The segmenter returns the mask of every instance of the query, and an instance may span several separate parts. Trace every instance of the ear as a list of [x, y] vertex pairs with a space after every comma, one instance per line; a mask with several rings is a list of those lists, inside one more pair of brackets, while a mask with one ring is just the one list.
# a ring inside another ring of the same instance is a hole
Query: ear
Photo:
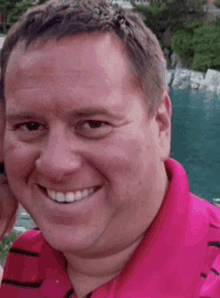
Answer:
[[155, 119], [158, 125], [159, 131], [158, 139], [159, 143], [159, 147], [161, 155], [161, 160], [164, 161], [170, 156], [171, 144], [171, 125], [172, 109], [172, 105], [171, 100], [166, 90], [163, 94], [161, 98], [160, 103], [157, 110]]

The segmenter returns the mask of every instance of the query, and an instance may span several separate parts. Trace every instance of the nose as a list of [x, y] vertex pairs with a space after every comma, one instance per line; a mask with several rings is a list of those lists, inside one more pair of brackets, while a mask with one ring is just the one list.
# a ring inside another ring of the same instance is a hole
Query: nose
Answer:
[[73, 140], [68, 139], [64, 134], [59, 134], [55, 132], [49, 136], [45, 145], [42, 145], [41, 152], [39, 157], [35, 163], [37, 169], [40, 174], [44, 176], [47, 180], [55, 182], [60, 182], [66, 178], [66, 177], [74, 174], [80, 170], [82, 166], [82, 158], [76, 147], [76, 141], [73, 146]]

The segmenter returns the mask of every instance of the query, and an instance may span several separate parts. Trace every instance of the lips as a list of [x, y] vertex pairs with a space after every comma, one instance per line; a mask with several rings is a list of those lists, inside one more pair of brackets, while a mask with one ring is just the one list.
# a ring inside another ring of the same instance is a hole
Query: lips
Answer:
[[92, 187], [70, 192], [66, 192], [56, 191], [49, 189], [46, 188], [42, 186], [38, 185], [41, 190], [51, 199], [56, 202], [61, 203], [72, 203], [77, 201], [81, 201], [82, 199], [87, 198], [97, 191], [97, 190], [101, 188], [100, 186]]

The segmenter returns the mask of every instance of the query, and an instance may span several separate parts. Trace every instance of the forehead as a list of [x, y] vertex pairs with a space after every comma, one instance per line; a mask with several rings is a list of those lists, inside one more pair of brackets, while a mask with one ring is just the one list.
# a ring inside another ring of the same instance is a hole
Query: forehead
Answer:
[[58, 40], [50, 40], [44, 43], [38, 43], [30, 45], [26, 52], [25, 47], [21, 42], [12, 53], [8, 64], [5, 79], [5, 87], [6, 107], [8, 99], [22, 109], [30, 103], [37, 105], [38, 97], [44, 98], [45, 102], [51, 98], [53, 99], [54, 106], [59, 103], [61, 95], [65, 95], [65, 101], [66, 107], [62, 102], [63, 108], [71, 107], [73, 100], [73, 93], [75, 99], [80, 99], [80, 105], [88, 104], [88, 102], [98, 104], [104, 104], [109, 107], [117, 105], [117, 109], [121, 110], [120, 104], [134, 94], [142, 97], [142, 91], [137, 86], [133, 75], [129, 69], [126, 55], [122, 43], [117, 39], [110, 35], [93, 34], [95, 35], [83, 35], [65, 38]]
[[[10, 83], [10, 79], [14, 76], [19, 77], [28, 77], [29, 80], [46, 73], [48, 75], [56, 73], [69, 72], [74, 76], [78, 78], [78, 81], [83, 83], [84, 79], [88, 84], [88, 75], [91, 79], [96, 80], [98, 76], [102, 76], [106, 83], [112, 82], [110, 84], [120, 83], [127, 88], [132, 86], [137, 88], [136, 79], [131, 70], [129, 60], [123, 45], [121, 41], [116, 37], [109, 34], [95, 34], [83, 34], [71, 37], [66, 37], [59, 40], [50, 40], [42, 42], [38, 41], [34, 44], [30, 45], [25, 52], [25, 43], [19, 43], [10, 56], [6, 71], [6, 77], [7, 83]], [[65, 80], [71, 79], [71, 76], [66, 76]]]

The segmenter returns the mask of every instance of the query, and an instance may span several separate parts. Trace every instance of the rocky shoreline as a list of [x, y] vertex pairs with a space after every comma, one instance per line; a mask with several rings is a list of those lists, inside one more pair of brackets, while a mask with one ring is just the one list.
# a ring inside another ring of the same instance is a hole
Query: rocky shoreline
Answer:
[[210, 93], [210, 92], [215, 94], [220, 95], [220, 71], [215, 70], [211, 69], [208, 69], [206, 73], [200, 72], [195, 71], [183, 68], [177, 68], [175, 69], [167, 70], [167, 82], [168, 86], [173, 88], [174, 89], [197, 91], [198, 91], [202, 93]]

